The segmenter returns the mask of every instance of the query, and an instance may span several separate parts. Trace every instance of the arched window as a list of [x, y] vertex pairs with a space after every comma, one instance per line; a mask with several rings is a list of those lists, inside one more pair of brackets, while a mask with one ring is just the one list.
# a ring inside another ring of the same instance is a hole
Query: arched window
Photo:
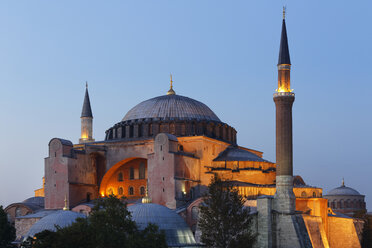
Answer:
[[108, 195], [112, 195], [113, 194], [113, 190], [114, 189], [110, 188], [108, 190]]
[[118, 189], [118, 195], [123, 195], [123, 189], [124, 188], [120, 187]]
[[142, 186], [140, 188], [140, 193], [141, 195], [145, 195], [145, 188], [146, 187]]
[[143, 126], [144, 125], [140, 124], [138, 126], [138, 137], [142, 137], [142, 132]]
[[301, 197], [307, 197], [307, 195], [305, 191], [304, 191], [301, 193]]
[[199, 207], [197, 206], [193, 206], [195, 207], [192, 207], [191, 211], [191, 215], [193, 220], [197, 220], [199, 216]]
[[176, 132], [176, 128], [174, 123], [171, 123], [170, 126], [170, 132], [171, 134], [175, 134]]
[[316, 192], [313, 192], [313, 197], [316, 197]]
[[22, 215], [21, 210], [20, 206], [19, 208], [18, 206], [15, 211], [15, 216], [18, 217]]
[[335, 202], [331, 202], [331, 208], [334, 209], [335, 207]]
[[130, 186], [128, 191], [129, 195], [134, 195], [134, 188]]
[[134, 133], [134, 129], [133, 125], [130, 125], [129, 130], [129, 137], [132, 138]]
[[91, 196], [92, 194], [88, 192], [86, 196], [86, 201], [89, 202], [90, 202], [91, 198]]
[[354, 208], [358, 208], [356, 200], [354, 199], [352, 203], [352, 206], [350, 207]]
[[141, 162], [139, 166], [139, 179], [145, 179], [145, 166], [144, 162]]
[[118, 175], [118, 180], [119, 182], [123, 181], [123, 174], [121, 171]]
[[134, 169], [132, 166], [130, 169], [130, 179], [134, 179]]
[[151, 124], [149, 124], [148, 132], [148, 136], [152, 136], [153, 134], [153, 125]]

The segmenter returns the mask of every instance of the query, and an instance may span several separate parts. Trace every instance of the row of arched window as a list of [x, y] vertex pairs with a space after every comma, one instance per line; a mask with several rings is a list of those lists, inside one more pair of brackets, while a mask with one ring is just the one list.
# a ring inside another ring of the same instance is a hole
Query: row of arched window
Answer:
[[[135, 190], [133, 186], [129, 186], [128, 189], [128, 195], [133, 195], [135, 194]], [[146, 191], [146, 190], [145, 186], [141, 186], [139, 189], [139, 194], [141, 195], [145, 195]], [[121, 187], [118, 187], [118, 195], [124, 195], [124, 191], [123, 187], [119, 186]], [[112, 189], [109, 189], [109, 194], [113, 194]]]
[[[311, 197], [311, 195], [309, 196], [307, 194], [304, 190], [301, 194], [301, 197], [305, 198], [305, 197]], [[321, 192], [319, 196], [317, 196], [317, 193], [316, 192], [312, 192], [312, 196], [313, 198], [317, 197], [322, 197], [322, 196]]]
[[360, 208], [364, 208], [364, 204], [362, 200], [352, 200], [354, 201], [349, 200], [343, 201], [345, 200], [339, 200], [341, 201], [336, 201], [328, 202], [328, 207], [330, 207], [333, 209], [339, 209], [352, 208], [356, 208], [356, 209]]
[[[146, 169], [145, 163], [141, 162], [139, 166], [139, 179], [145, 179]], [[134, 170], [134, 168], [132, 167], [130, 167], [129, 178], [131, 180], [135, 179]], [[119, 172], [117, 178], [118, 181], [121, 182], [124, 180], [124, 177], [122, 172]]]
[[130, 123], [126, 124], [121, 122], [120, 126], [115, 125], [115, 126], [106, 131], [106, 136], [105, 140], [118, 139], [149, 137], [151, 137], [159, 133], [168, 133], [179, 136], [183, 136], [206, 135], [210, 137], [215, 138], [226, 140], [232, 143], [236, 143], [236, 131], [231, 127], [226, 124], [211, 122], [210, 123], [204, 122], [195, 121], [191, 122], [191, 124], [189, 121], [180, 123], [176, 122], [152, 123], [137, 123], [139, 124]]

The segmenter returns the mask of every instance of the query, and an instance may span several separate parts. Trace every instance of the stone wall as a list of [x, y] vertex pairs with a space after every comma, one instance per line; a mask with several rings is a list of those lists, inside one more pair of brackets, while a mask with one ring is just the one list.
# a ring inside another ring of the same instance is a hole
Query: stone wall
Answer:
[[16, 235], [16, 240], [18, 240], [22, 238], [20, 237], [24, 237], [32, 226], [34, 224], [39, 220], [42, 218], [24, 218], [18, 219], [18, 217], [15, 221]]
[[358, 237], [358, 233], [356, 232], [355, 223], [359, 221], [351, 218], [329, 217], [328, 221], [329, 239], [329, 244], [331, 248], [335, 247], [340, 248], [360, 248], [360, 242]]

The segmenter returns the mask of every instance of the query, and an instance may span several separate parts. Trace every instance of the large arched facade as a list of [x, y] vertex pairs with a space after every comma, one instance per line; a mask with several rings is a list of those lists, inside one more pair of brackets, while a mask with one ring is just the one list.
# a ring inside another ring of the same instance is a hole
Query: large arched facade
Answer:
[[119, 197], [123, 197], [124, 196], [130, 199], [141, 198], [146, 195], [147, 179], [147, 159], [136, 157], [124, 159], [113, 166], [107, 171], [102, 180], [100, 187], [99, 192], [101, 196], [105, 196], [113, 194]]

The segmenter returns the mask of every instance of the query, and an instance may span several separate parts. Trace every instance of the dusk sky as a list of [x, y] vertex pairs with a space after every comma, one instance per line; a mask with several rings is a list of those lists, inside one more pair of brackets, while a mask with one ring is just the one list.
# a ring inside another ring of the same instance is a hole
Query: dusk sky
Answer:
[[90, 97], [94, 118], [94, 139], [103, 141], [106, 130], [121, 120], [130, 109], [143, 100], [165, 94], [169, 87], [169, 74], [173, 73], [174, 89], [177, 94], [190, 97], [208, 105], [220, 119], [237, 129], [238, 145], [263, 151], [265, 159], [275, 162], [275, 106], [272, 98], [277, 86], [277, 65], [282, 19], [282, 6], [287, 5], [286, 21], [292, 66], [291, 84], [297, 97], [293, 108], [294, 174], [301, 175], [307, 184], [323, 188], [323, 194], [340, 185], [344, 176], [345, 184], [366, 195], [367, 208], [372, 210], [372, 99], [372, 1], [246, 1], [189, 0], [107, 1], [42, 1], [0, 1], [0, 117], [0, 206], [22, 201], [34, 195], [34, 190], [41, 187], [44, 173], [44, 159], [47, 155], [49, 140], [55, 137], [67, 139], [77, 144], [80, 133], [80, 117], [86, 82], [88, 80]]

